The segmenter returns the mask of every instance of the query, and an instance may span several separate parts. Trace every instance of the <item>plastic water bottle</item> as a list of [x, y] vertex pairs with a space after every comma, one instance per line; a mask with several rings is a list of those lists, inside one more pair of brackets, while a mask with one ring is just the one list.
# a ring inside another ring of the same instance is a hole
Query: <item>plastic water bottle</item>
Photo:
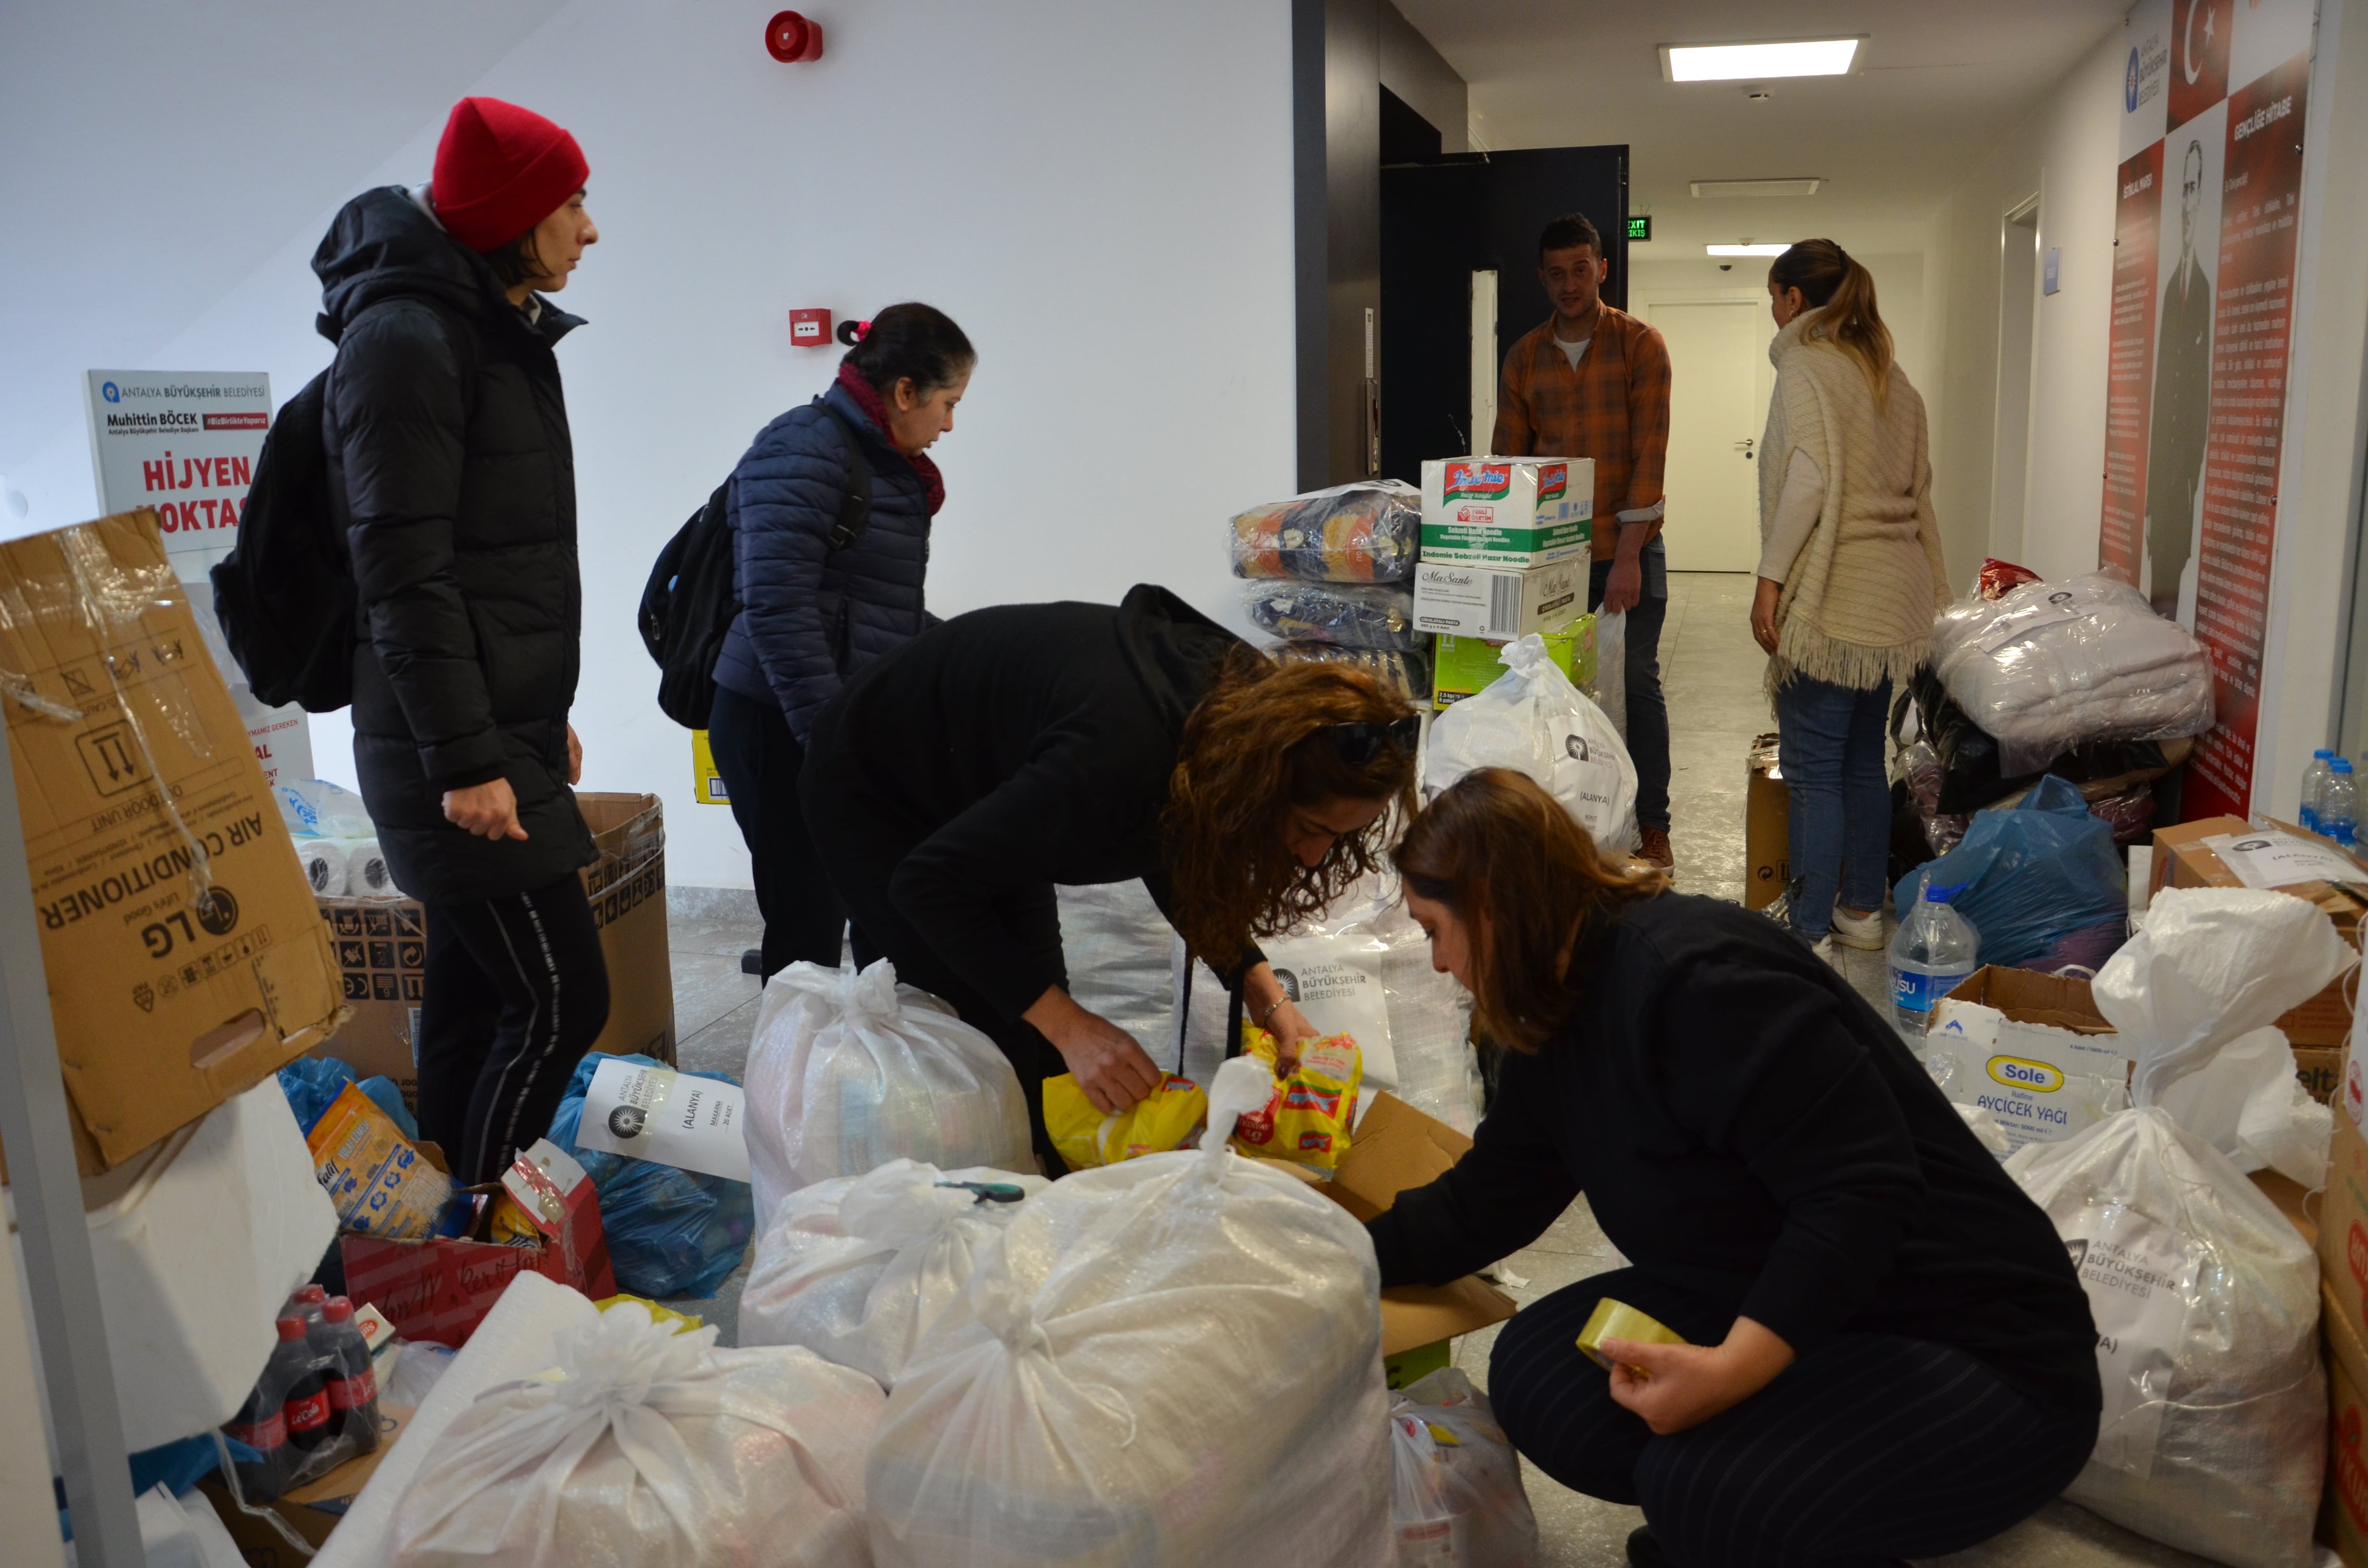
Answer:
[[1958, 886], [1928, 886], [1920, 889], [1915, 907], [1898, 926], [1889, 950], [1896, 1026], [1919, 1051], [1936, 1003], [1978, 966], [1979, 937], [1971, 921], [1951, 906], [1951, 899], [1963, 889]]
[[2317, 832], [2347, 848], [2354, 846], [2359, 812], [2359, 794], [2351, 760], [2339, 756], [2331, 762], [2332, 774], [2321, 792]]
[[2302, 778], [2299, 812], [2299, 823], [2307, 832], [2319, 833], [2319, 808], [2326, 783], [2331, 778], [2334, 752], [2328, 748], [2318, 748], [2313, 753], [2314, 758]]

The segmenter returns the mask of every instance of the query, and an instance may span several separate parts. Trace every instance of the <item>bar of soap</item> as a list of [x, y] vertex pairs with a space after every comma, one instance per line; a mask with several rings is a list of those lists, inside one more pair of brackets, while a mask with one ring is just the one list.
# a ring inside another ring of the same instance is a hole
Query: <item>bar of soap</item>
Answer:
[[1606, 1338], [1656, 1344], [1681, 1345], [1689, 1343], [1682, 1336], [1641, 1311], [1609, 1298], [1600, 1299], [1577, 1338], [1577, 1346], [1590, 1358], [1609, 1369], [1612, 1364], [1598, 1348]]

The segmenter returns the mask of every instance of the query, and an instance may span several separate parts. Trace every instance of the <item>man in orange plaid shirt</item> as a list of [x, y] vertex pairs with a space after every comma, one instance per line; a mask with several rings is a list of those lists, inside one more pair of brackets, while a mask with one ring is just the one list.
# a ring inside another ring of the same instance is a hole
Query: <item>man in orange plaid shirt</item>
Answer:
[[1593, 459], [1595, 469], [1590, 608], [1625, 613], [1627, 743], [1639, 776], [1637, 810], [1644, 858], [1666, 868], [1674, 862], [1668, 836], [1669, 733], [1656, 652], [1667, 610], [1666, 551], [1659, 538], [1663, 514], [1663, 482], [1669, 426], [1670, 364], [1664, 339], [1654, 327], [1602, 301], [1599, 290], [1609, 269], [1600, 235], [1588, 218], [1573, 213], [1548, 222], [1540, 238], [1540, 278], [1554, 306], [1554, 316], [1516, 341], [1504, 358], [1492, 454]]

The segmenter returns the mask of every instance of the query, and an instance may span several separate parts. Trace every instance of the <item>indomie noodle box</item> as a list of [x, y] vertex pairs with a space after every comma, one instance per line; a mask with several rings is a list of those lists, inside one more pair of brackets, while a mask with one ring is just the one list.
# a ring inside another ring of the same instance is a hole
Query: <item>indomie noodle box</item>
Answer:
[[[1349, 1150], [1361, 1082], [1361, 1052], [1354, 1039], [1346, 1033], [1301, 1043], [1298, 1064], [1288, 1076], [1279, 1078], [1267, 1108], [1240, 1119], [1232, 1142], [1245, 1153], [1299, 1164], [1329, 1176]], [[1245, 1053], [1264, 1062], [1271, 1073], [1277, 1062], [1277, 1041], [1269, 1033], [1246, 1023], [1243, 1032]]]
[[1071, 1074], [1045, 1079], [1042, 1091], [1045, 1125], [1055, 1150], [1073, 1170], [1115, 1164], [1140, 1155], [1197, 1146], [1208, 1115], [1207, 1092], [1190, 1080], [1170, 1074], [1157, 1090], [1122, 1112], [1107, 1116], [1092, 1104]]

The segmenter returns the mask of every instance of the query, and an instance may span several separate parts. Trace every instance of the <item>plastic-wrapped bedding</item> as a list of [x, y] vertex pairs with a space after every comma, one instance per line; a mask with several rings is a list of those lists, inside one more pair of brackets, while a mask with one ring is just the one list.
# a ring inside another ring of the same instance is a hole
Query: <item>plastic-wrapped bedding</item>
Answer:
[[1069, 1175], [1021, 1206], [996, 1244], [980, 1253], [970, 1286], [921, 1338], [873, 1437], [865, 1480], [873, 1561], [882, 1568], [1368, 1568], [1391, 1562], [1391, 1471], [1374, 1256], [1363, 1228], [1338, 1204], [1270, 1165], [1240, 1156], [1224, 1142], [1240, 1114], [1266, 1104], [1273, 1085], [1263, 1065], [1242, 1058], [1225, 1063], [1211, 1090], [1210, 1134], [1201, 1150], [1153, 1154]]
[[1235, 576], [1340, 583], [1401, 583], [1411, 579], [1420, 546], [1420, 494], [1415, 487], [1395, 480], [1370, 480], [1317, 491], [1251, 508], [1234, 517], [1227, 537], [1229, 564]]
[[1266, 649], [1270, 656], [1281, 662], [1324, 662], [1346, 664], [1372, 673], [1413, 702], [1429, 701], [1432, 691], [1432, 676], [1428, 648], [1403, 651], [1349, 648], [1323, 642], [1279, 643]]
[[1289, 642], [1327, 642], [1349, 648], [1406, 651], [1426, 646], [1429, 634], [1415, 628], [1411, 590], [1395, 585], [1342, 585], [1280, 580], [1257, 583], [1245, 590], [1245, 603], [1251, 619], [1261, 628]]
[[2210, 657], [2193, 635], [2157, 614], [2134, 586], [2100, 573], [2066, 580], [2024, 584], [1993, 602], [1975, 597], [1951, 606], [1935, 622], [1931, 663], [1951, 697], [1982, 729], [2001, 742], [2001, 767], [2009, 776], [2041, 767], [2056, 755], [2088, 742], [2132, 739], [2159, 740], [2201, 734], [2214, 723], [2214, 702]]

